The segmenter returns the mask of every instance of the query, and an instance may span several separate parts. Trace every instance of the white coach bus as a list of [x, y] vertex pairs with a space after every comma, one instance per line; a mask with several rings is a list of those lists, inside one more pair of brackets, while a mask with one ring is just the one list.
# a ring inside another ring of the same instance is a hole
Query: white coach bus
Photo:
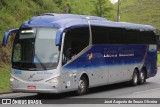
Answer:
[[85, 94], [88, 88], [100, 86], [110, 84], [128, 81], [133, 85], [141, 84], [145, 83], [147, 78], [155, 76], [157, 72], [157, 39], [158, 37], [155, 33], [155, 28], [149, 25], [133, 24], [129, 23], [115, 22], [109, 21], [103, 18], [94, 16], [77, 15], [71, 14], [57, 14], [47, 13], [36, 16], [25, 22], [19, 28], [10, 30], [5, 32], [2, 45], [6, 46], [8, 37], [14, 33], [16, 34], [13, 46], [11, 68], [11, 75], [10, 79], [12, 91], [19, 92], [47, 93], [59, 93], [71, 91], [77, 91], [77, 94], [80, 95]]

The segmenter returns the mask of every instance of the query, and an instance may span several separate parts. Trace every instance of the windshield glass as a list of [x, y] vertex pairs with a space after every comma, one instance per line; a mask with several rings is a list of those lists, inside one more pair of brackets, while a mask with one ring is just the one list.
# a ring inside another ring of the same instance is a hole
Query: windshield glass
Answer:
[[32, 70], [30, 69], [37, 70], [45, 70], [55, 68], [57, 67], [59, 58], [59, 50], [58, 46], [55, 45], [56, 34], [57, 30], [56, 28], [34, 28], [30, 29], [24, 29], [20, 31], [19, 32], [16, 36], [13, 51], [12, 62], [13, 68], [23, 69]]

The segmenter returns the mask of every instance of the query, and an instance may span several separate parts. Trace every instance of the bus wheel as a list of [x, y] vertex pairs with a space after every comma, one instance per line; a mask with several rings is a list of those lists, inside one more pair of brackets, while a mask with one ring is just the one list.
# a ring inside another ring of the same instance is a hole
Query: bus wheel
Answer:
[[77, 96], [78, 95], [82, 95], [86, 93], [88, 88], [88, 87], [87, 83], [88, 85], [87, 80], [85, 76], [82, 76], [79, 81], [78, 84]]
[[142, 84], [146, 82], [145, 73], [146, 72], [142, 71], [141, 72], [139, 76], [139, 84]]
[[131, 84], [132, 86], [136, 86], [138, 84], [139, 78], [138, 71], [136, 70], [134, 70], [132, 77]]

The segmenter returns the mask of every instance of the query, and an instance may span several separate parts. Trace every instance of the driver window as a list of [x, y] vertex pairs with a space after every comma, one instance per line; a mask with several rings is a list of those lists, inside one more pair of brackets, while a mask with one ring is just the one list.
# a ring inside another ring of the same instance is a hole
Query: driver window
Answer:
[[81, 27], [83, 28], [78, 28], [72, 29], [66, 32], [66, 35], [64, 41], [63, 57], [63, 65], [65, 64], [73, 58], [80, 52], [89, 45], [89, 28], [87, 27]]

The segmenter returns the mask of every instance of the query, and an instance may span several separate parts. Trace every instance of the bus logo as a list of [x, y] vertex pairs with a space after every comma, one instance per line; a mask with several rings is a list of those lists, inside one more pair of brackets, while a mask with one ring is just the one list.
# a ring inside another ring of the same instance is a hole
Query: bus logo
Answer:
[[31, 75], [30, 75], [28, 79], [28, 80], [32, 78], [34, 78], [32, 77], [36, 74], [35, 73]]
[[88, 55], [88, 59], [91, 60], [93, 57], [92, 53]]

